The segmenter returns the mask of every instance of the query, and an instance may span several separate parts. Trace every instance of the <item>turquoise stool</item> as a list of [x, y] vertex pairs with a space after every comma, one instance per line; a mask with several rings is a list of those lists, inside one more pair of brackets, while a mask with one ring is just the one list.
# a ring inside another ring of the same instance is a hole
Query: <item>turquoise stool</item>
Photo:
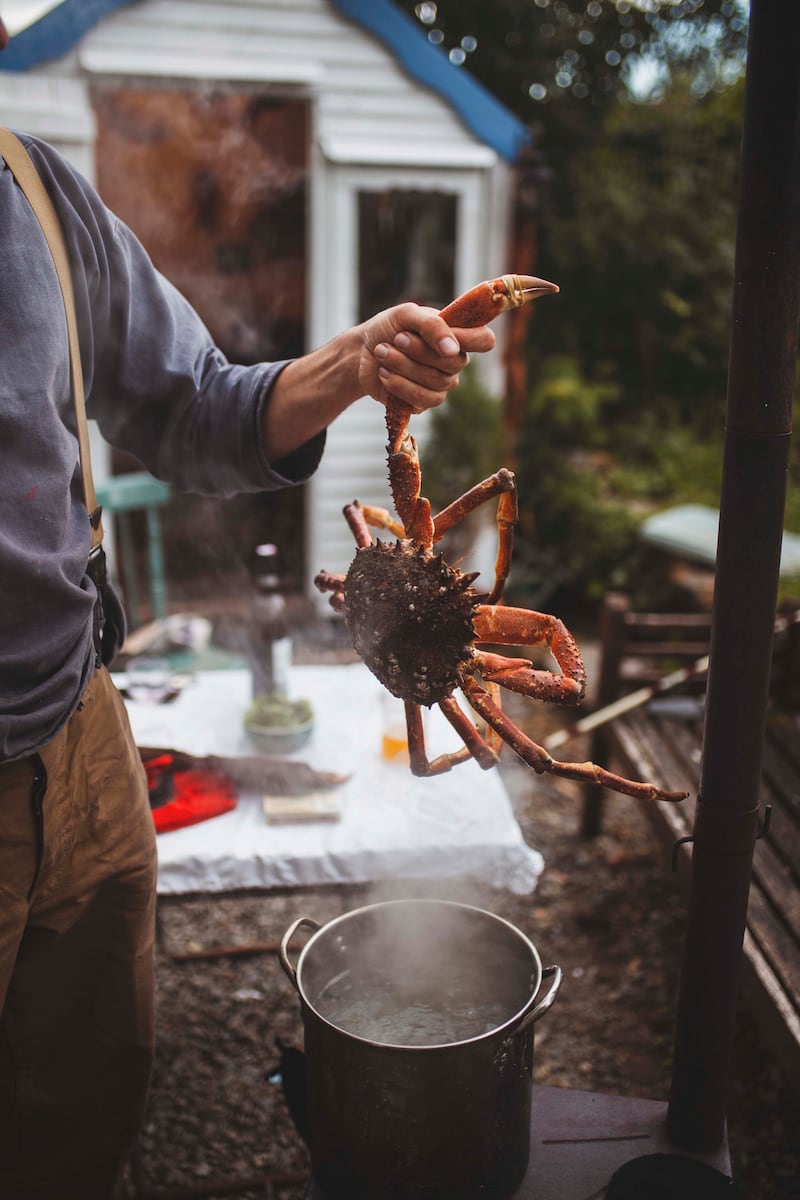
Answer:
[[119, 537], [120, 557], [124, 567], [126, 590], [126, 607], [130, 613], [139, 614], [140, 604], [135, 552], [129, 518], [130, 512], [144, 510], [146, 517], [151, 607], [154, 620], [163, 618], [167, 611], [164, 560], [159, 509], [170, 499], [169, 486], [146, 472], [134, 472], [111, 477], [96, 484], [97, 499], [105, 514], [112, 514], [117, 518], [116, 525]]

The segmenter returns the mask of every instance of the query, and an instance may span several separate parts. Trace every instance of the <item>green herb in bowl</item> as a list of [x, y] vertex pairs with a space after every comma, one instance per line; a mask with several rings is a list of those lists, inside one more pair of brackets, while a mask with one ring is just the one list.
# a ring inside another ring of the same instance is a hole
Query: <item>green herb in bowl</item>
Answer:
[[270, 753], [290, 753], [298, 749], [308, 740], [313, 729], [313, 711], [310, 703], [307, 699], [292, 700], [280, 693], [256, 695], [245, 714], [244, 724], [249, 736], [260, 748]]

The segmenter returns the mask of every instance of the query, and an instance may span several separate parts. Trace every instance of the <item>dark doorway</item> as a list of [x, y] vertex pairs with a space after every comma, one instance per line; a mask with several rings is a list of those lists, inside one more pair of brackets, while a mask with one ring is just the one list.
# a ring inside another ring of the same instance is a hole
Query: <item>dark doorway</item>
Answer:
[[360, 191], [358, 195], [359, 267], [358, 317], [361, 321], [382, 309], [409, 299], [440, 308], [449, 303], [455, 293], [455, 244], [457, 221], [457, 197], [453, 194], [415, 190], [389, 189], [380, 191]]

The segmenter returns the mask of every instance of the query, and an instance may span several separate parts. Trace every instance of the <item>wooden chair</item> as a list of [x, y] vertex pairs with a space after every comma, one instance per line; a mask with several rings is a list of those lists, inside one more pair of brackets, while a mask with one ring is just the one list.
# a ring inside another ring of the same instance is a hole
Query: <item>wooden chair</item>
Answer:
[[[679, 667], [691, 667], [708, 654], [711, 622], [710, 613], [639, 613], [632, 611], [628, 597], [620, 593], [611, 593], [606, 596], [601, 618], [601, 654], [597, 701], [597, 708], [603, 708], [634, 689], [656, 685], [663, 676]], [[582, 832], [587, 838], [596, 835], [601, 827], [604, 792], [596, 787], [586, 788], [583, 811]], [[614, 722], [597, 727], [592, 734], [590, 760], [605, 765], [611, 756], [614, 733]], [[702, 673], [698, 670], [698, 681], [691, 686], [693, 691], [705, 687]]]
[[[768, 1041], [783, 1060], [788, 1076], [800, 1082], [800, 618], [796, 612], [782, 622], [776, 635], [770, 708], [767, 717], [762, 766], [762, 825], [755, 849], [744, 945], [742, 980], [743, 992]], [[702, 704], [684, 705], [684, 713], [654, 701], [636, 707], [593, 731], [592, 759], [673, 790], [686, 789], [690, 798], [682, 804], [654, 803], [646, 810], [683, 884], [687, 886], [701, 763], [703, 724]], [[659, 677], [679, 663], [696, 664], [707, 652], [711, 618], [706, 614], [632, 613], [626, 596], [609, 595], [602, 619], [602, 657], [599, 704], [606, 705], [633, 687], [656, 684]], [[583, 835], [594, 836], [600, 830], [604, 793], [587, 787], [583, 818]], [[704, 687], [703, 672], [690, 672], [684, 696], [700, 698]]]

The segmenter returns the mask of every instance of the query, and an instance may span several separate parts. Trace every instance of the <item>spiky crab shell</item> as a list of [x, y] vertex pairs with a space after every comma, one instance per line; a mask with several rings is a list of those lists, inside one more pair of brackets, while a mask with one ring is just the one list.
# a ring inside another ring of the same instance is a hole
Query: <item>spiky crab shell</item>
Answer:
[[374, 675], [396, 697], [429, 706], [449, 695], [458, 684], [458, 671], [473, 655], [474, 630], [471, 617], [476, 598], [470, 586], [473, 576], [467, 576], [408, 540], [390, 545], [380, 542], [358, 550], [344, 582], [344, 618], [356, 650]]

